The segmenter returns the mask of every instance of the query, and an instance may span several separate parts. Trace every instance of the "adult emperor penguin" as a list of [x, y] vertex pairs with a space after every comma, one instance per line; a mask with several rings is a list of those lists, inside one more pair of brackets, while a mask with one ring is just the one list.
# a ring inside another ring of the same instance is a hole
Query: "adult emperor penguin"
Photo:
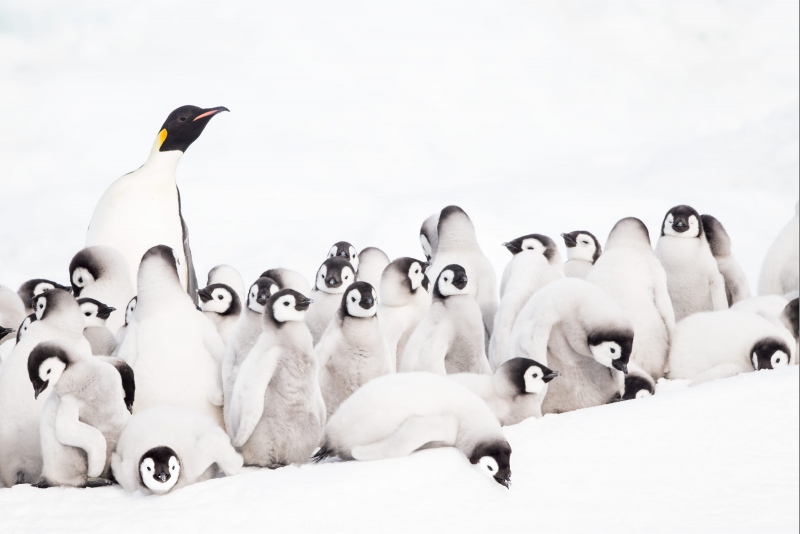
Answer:
[[731, 252], [731, 241], [724, 227], [719, 220], [709, 214], [702, 214], [701, 218], [703, 227], [712, 253], [717, 263], [718, 268], [724, 279], [726, 295], [729, 306], [744, 299], [750, 298], [751, 294], [747, 280], [741, 267]]
[[32, 298], [52, 289], [59, 289], [67, 291], [71, 290], [70, 286], [65, 286], [48, 279], [32, 279], [23, 283], [18, 290], [18, 295], [25, 306], [25, 315], [29, 315], [33, 313], [32, 302]]
[[332, 415], [343, 401], [362, 385], [375, 377], [394, 372], [395, 364], [388, 344], [382, 335], [376, 314], [378, 294], [369, 283], [360, 281], [351, 285], [344, 293], [340, 309], [315, 348], [319, 366], [319, 381], [328, 416]]
[[563, 264], [556, 245], [549, 237], [539, 234], [529, 234], [503, 244], [513, 255], [511, 260], [505, 268], [501, 285], [501, 298], [494, 324], [494, 332], [489, 342], [488, 355], [493, 368], [497, 369], [507, 358], [505, 355], [509, 337], [518, 314], [532, 294], [548, 283], [563, 277]]
[[426, 268], [432, 264], [438, 248], [438, 233], [437, 229], [440, 213], [437, 212], [428, 217], [423, 223], [420, 229], [419, 239], [427, 262]]
[[343, 459], [370, 460], [404, 457], [426, 446], [431, 447], [451, 446], [460, 450], [473, 465], [478, 464], [482, 472], [504, 487], [509, 487], [511, 474], [510, 463], [511, 448], [504, 436], [498, 419], [483, 400], [450, 378], [430, 373], [419, 372], [390, 374], [374, 379], [363, 386], [344, 402], [326, 425], [322, 448], [313, 456], [316, 462], [330, 456], [337, 456]]
[[268, 300], [262, 321], [263, 332], [242, 365], [232, 393], [230, 415], [232, 444], [242, 452], [245, 464], [273, 468], [294, 464], [306, 463], [320, 440], [326, 419], [326, 412], [318, 378], [318, 366], [310, 334], [302, 319], [312, 300], [293, 290], [280, 290]]
[[512, 358], [499, 367], [492, 376], [472, 373], [456, 373], [448, 376], [477, 395], [485, 401], [503, 426], [516, 424], [530, 417], [542, 417], [541, 407], [545, 391], [545, 385], [560, 374], [528, 358]]
[[25, 306], [16, 292], [6, 286], [0, 285], [0, 346], [9, 342], [13, 343], [16, 337], [10, 334], [15, 333], [25, 317]]
[[114, 353], [118, 345], [117, 340], [113, 333], [106, 327], [107, 320], [115, 308], [108, 306], [101, 302], [91, 298], [81, 298], [77, 300], [84, 318], [84, 336], [91, 345], [92, 354], [109, 356]]
[[697, 312], [724, 310], [728, 308], [724, 279], [712, 254], [704, 230], [702, 220], [698, 212], [689, 206], [679, 205], [669, 210], [662, 223], [661, 234], [656, 246], [655, 253], [667, 275], [667, 284], [675, 315], [676, 321]]
[[774, 240], [765, 257], [762, 266], [759, 281], [759, 295], [765, 295], [774, 294], [783, 295], [800, 289], [800, 219], [798, 215], [798, 204], [796, 204], [794, 217], [787, 223]]
[[98, 201], [87, 231], [86, 246], [103, 245], [116, 246], [131, 268], [131, 284], [135, 287], [137, 283], [136, 270], [143, 255], [153, 246], [166, 245], [175, 251], [180, 284], [192, 299], [196, 299], [197, 282], [190, 249], [188, 228], [182, 215], [179, 189], [176, 184], [175, 173], [182, 156], [191, 144], [197, 140], [213, 116], [228, 109], [224, 107], [203, 109], [196, 106], [186, 105], [178, 108], [171, 112], [157, 134], [148, 158], [140, 168], [123, 176], [112, 183]]
[[302, 294], [307, 296], [311, 294], [311, 287], [305, 277], [297, 271], [284, 268], [273, 268], [263, 272], [260, 276], [272, 279], [277, 283], [279, 289], [292, 289]]
[[437, 228], [438, 241], [435, 258], [427, 273], [432, 280], [437, 279], [440, 272], [451, 263], [461, 265], [470, 275], [469, 292], [476, 300], [481, 310], [485, 331], [485, 339], [487, 343], [493, 332], [493, 325], [498, 305], [496, 276], [492, 264], [484, 254], [477, 241], [474, 225], [467, 214], [459, 206], [447, 206], [440, 213]]
[[312, 335], [314, 344], [318, 343], [323, 333], [335, 315], [341, 303], [342, 295], [355, 280], [355, 270], [349, 261], [338, 255], [325, 260], [320, 267], [315, 278], [315, 285], [310, 295], [315, 304], [305, 315], [305, 321]]
[[165, 245], [158, 245], [148, 250], [143, 256], [138, 270], [137, 301], [133, 322], [128, 325], [126, 334], [120, 345], [118, 353], [135, 371], [137, 386], [137, 393], [134, 405], [134, 413], [156, 404], [173, 403], [189, 406], [215, 419], [222, 426], [222, 405], [221, 366], [225, 348], [212, 321], [196, 308], [192, 300], [183, 290], [178, 275], [175, 257], [171, 248]]
[[339, 257], [345, 259], [352, 265], [355, 270], [358, 266], [358, 255], [354, 246], [348, 242], [344, 241], [339, 241], [332, 246], [328, 253], [328, 258]]
[[532, 359], [560, 373], [559, 379], [549, 384], [542, 406], [543, 413], [559, 413], [604, 404], [619, 398], [624, 386], [624, 376], [630, 356], [634, 337], [633, 326], [620, 306], [603, 290], [591, 283], [579, 278], [563, 278], [547, 285], [533, 295], [520, 313], [513, 329], [508, 354]]
[[401, 257], [391, 262], [383, 272], [379, 289], [379, 301], [377, 315], [383, 335], [387, 342], [394, 360], [394, 368], [399, 368], [407, 341], [427, 312], [431, 302], [431, 296], [429, 292], [430, 281], [424, 271], [424, 262], [408, 257]]
[[43, 409], [41, 423], [41, 444], [43, 460], [42, 475], [37, 487], [64, 486], [79, 487], [109, 485], [111, 455], [130, 416], [125, 401], [125, 395], [119, 371], [103, 359], [81, 353], [58, 341], [40, 343], [31, 351], [28, 362], [28, 374], [36, 397], [49, 387], [53, 391]]
[[214, 323], [223, 342], [226, 346], [234, 333], [242, 308], [237, 292], [230, 286], [220, 283], [215, 283], [198, 290], [198, 296], [200, 300], [200, 308], [207, 317]]
[[690, 379], [692, 385], [756, 370], [784, 367], [795, 361], [795, 340], [786, 328], [781, 327], [756, 314], [732, 310], [720, 312], [709, 312], [692, 315], [678, 323], [669, 356], [670, 379]]
[[[72, 292], [75, 298], [91, 298], [101, 302], [114, 309], [123, 310], [135, 293], [135, 287], [131, 283], [130, 267], [125, 259], [117, 249], [109, 246], [94, 246], [84, 248], [73, 257], [69, 266], [69, 273], [72, 286]], [[114, 332], [124, 324], [124, 315], [120, 313], [107, 317], [107, 327]]]
[[22, 483], [36, 483], [41, 475], [42, 463], [40, 440], [40, 418], [43, 406], [53, 389], [47, 389], [36, 398], [32, 394], [27, 368], [29, 354], [42, 341], [60, 340], [79, 352], [91, 354], [91, 347], [83, 336], [84, 325], [83, 318], [78, 304], [69, 292], [59, 289], [52, 289], [34, 297], [33, 305], [36, 310], [35, 320], [31, 322], [0, 369], [0, 482], [6, 486]]
[[164, 404], [152, 407], [132, 415], [120, 437], [111, 461], [113, 476], [127, 492], [141, 491], [146, 494], [161, 494], [212, 478], [219, 472], [229, 476], [238, 474], [242, 467], [242, 457], [234, 449], [228, 436], [213, 419], [187, 407], [179, 405]]
[[387, 255], [380, 249], [376, 247], [366, 247], [359, 252], [357, 262], [358, 267], [355, 280], [367, 282], [375, 288], [379, 287], [383, 271], [389, 265], [390, 261]]
[[246, 296], [243, 278], [239, 272], [232, 266], [224, 264], [220, 264], [212, 268], [208, 273], [206, 287], [215, 284], [225, 284], [236, 292], [240, 303], [244, 301]]
[[648, 230], [641, 220], [632, 217], [620, 220], [612, 229], [607, 239], [605, 252], [597, 261], [585, 279], [600, 287], [618, 303], [633, 324], [634, 336], [631, 359], [655, 380], [665, 376], [670, 343], [675, 327], [675, 317], [667, 286], [667, 275], [652, 250]]
[[230, 427], [229, 412], [231, 395], [241, 364], [257, 341], [262, 332], [262, 316], [267, 302], [271, 296], [281, 290], [273, 279], [261, 276], [249, 287], [246, 303], [240, 315], [230, 339], [226, 346], [221, 372], [223, 385], [224, 403], [223, 408], [226, 429]]
[[468, 286], [470, 281], [464, 268], [456, 263], [445, 267], [440, 273], [434, 287], [432, 303], [426, 315], [409, 338], [398, 370], [402, 372], [427, 371], [442, 374], [465, 372], [492, 374], [485, 351], [483, 323], [479, 306], [469, 292]]
[[567, 261], [564, 265], [564, 276], [571, 277], [586, 278], [595, 263], [602, 254], [602, 249], [600, 244], [596, 237], [591, 233], [587, 231], [575, 231], [561, 234], [567, 248]]

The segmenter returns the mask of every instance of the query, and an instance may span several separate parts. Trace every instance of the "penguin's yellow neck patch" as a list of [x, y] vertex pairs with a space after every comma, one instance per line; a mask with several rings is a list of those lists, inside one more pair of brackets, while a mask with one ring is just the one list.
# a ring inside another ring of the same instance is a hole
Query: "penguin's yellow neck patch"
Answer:
[[158, 136], [159, 144], [159, 149], [163, 144], [163, 143], [167, 137], [168, 134], [166, 129], [163, 129], [159, 132]]

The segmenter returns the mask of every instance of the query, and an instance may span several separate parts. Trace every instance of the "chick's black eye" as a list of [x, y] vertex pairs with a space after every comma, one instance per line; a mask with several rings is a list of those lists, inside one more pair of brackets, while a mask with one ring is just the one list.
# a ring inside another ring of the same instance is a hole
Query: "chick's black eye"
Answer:
[[610, 350], [611, 354], [615, 354], [616, 353], [616, 349], [614, 348], [610, 348]]
[[223, 298], [222, 294], [221, 296], [220, 294], [218, 297], [219, 300], [222, 300]]
[[288, 306], [291, 304], [288, 302], [284, 302], [284, 306]]
[[51, 372], [51, 371], [49, 368], [46, 372], [46, 374], [50, 374]]
[[85, 316], [87, 316], [87, 317], [91, 316], [91, 313], [89, 312], [85, 312]]
[[352, 303], [353, 302], [356, 302], [356, 298], [351, 298]]
[[493, 471], [494, 470], [492, 466], [488, 466], [488, 470], [491, 471]]

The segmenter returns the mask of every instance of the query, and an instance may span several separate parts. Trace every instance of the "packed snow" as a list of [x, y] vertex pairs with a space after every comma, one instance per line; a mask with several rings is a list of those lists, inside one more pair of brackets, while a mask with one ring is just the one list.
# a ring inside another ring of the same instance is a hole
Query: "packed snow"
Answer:
[[[397, 2], [391, 5], [355, 2], [174, 3], [77, 1], [68, 3], [9, 0], [0, 5], [0, 84], [4, 107], [0, 130], [0, 283], [14, 288], [36, 276], [66, 283], [69, 260], [82, 246], [95, 202], [114, 179], [141, 166], [166, 114], [180, 105], [227, 106], [232, 112], [217, 116], [183, 158], [177, 175], [200, 284], [211, 267], [224, 261], [239, 268], [247, 284], [266, 268], [284, 266], [312, 276], [334, 241], [381, 247], [390, 257], [422, 255], [417, 233], [424, 218], [449, 204], [459, 204], [473, 219], [481, 246], [499, 275], [511, 255], [499, 244], [527, 233], [558, 234], [580, 228], [593, 232], [602, 244], [616, 220], [632, 215], [646, 222], [654, 244], [665, 212], [677, 203], [718, 217], [732, 238], [733, 250], [755, 292], [762, 260], [773, 239], [794, 214], [800, 171], [798, 4], [779, 0], [751, 1]], [[161, 497], [126, 494], [120, 487], [87, 490], [22, 486], [0, 490], [0, 532], [81, 532], [101, 528], [126, 533], [157, 527], [172, 532], [268, 529], [314, 531], [625, 532], [796, 532], [800, 527], [799, 367], [758, 372], [688, 388], [682, 382], [662, 382], [655, 397], [529, 420], [505, 430], [513, 451], [511, 489], [490, 482], [455, 449], [426, 450], [398, 460], [308, 465], [271, 470], [246, 469], [242, 475], [203, 482]]]

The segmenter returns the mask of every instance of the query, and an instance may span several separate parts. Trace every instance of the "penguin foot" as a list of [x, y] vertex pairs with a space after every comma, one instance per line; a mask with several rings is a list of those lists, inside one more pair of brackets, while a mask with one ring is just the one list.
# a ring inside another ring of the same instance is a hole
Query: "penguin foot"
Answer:
[[37, 483], [33, 484], [32, 483], [32, 487], [43, 489], [54, 487], [51, 483], [44, 478], [40, 478], [40, 479]]
[[114, 484], [114, 482], [108, 479], [100, 477], [88, 477], [88, 478], [84, 486], [86, 488], [93, 488], [109, 486]]

